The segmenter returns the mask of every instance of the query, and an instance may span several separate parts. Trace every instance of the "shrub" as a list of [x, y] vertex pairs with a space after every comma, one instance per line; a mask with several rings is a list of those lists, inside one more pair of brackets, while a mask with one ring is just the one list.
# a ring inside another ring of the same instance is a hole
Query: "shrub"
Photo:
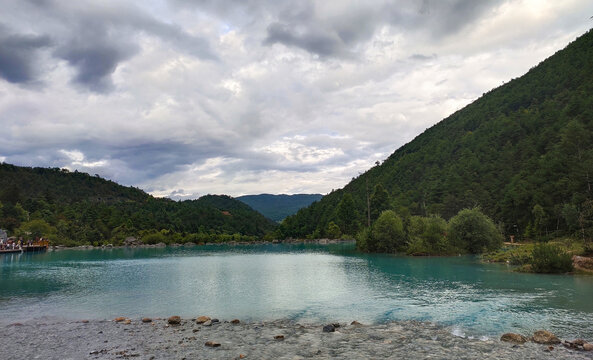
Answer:
[[571, 255], [566, 252], [556, 245], [548, 244], [539, 244], [534, 247], [531, 258], [531, 269], [537, 273], [565, 273], [573, 270], [573, 265]]
[[370, 238], [371, 234], [370, 229], [365, 227], [355, 235], [357, 249], [361, 250], [362, 251], [369, 251], [368, 244], [368, 239]]
[[336, 239], [340, 237], [341, 236], [341, 232], [339, 226], [332, 221], [328, 224], [328, 227], [326, 233], [327, 237], [330, 239]]
[[503, 244], [503, 238], [492, 220], [482, 213], [477, 207], [473, 209], [465, 209], [461, 211], [449, 221], [449, 237], [451, 244], [457, 248], [461, 249], [470, 253], [476, 254], [497, 249]]
[[373, 226], [372, 235], [367, 242], [369, 251], [386, 252], [393, 252], [402, 249], [406, 246], [406, 240], [403, 228], [402, 220], [391, 210], [383, 211]]

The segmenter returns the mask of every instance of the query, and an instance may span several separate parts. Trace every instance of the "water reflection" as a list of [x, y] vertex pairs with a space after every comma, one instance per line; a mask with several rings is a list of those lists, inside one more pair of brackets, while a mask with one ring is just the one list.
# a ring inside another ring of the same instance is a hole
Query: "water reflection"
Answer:
[[349, 321], [378, 322], [410, 319], [427, 320], [460, 327], [464, 332], [478, 335], [514, 331], [527, 333], [538, 328], [546, 328], [567, 336], [593, 337], [593, 326], [585, 321], [593, 312], [593, 278], [577, 276], [548, 276], [512, 273], [506, 266], [482, 264], [474, 257], [420, 258], [380, 255], [368, 255], [356, 253], [352, 244], [339, 244], [324, 246], [309, 244], [290, 245], [220, 246], [139, 249], [67, 250], [42, 254], [15, 254], [2, 258], [0, 270], [0, 321], [22, 321], [22, 316], [37, 317], [47, 315], [70, 318], [109, 318], [122, 315], [134, 317], [179, 315], [187, 317], [206, 314], [226, 319], [263, 320], [290, 318], [300, 321]]

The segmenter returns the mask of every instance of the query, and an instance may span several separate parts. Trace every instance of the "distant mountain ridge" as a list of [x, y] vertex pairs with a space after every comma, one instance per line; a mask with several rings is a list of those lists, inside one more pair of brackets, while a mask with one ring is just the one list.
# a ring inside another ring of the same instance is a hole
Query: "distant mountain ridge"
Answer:
[[[262, 237], [276, 228], [274, 223], [244, 203], [224, 195], [208, 195], [195, 200], [175, 201], [165, 198], [156, 198], [137, 188], [123, 186], [109, 180], [79, 172], [56, 168], [22, 167], [0, 162], [0, 227], [13, 232], [22, 225], [32, 220], [42, 220], [53, 228], [54, 238], [67, 240], [70, 245], [78, 244], [118, 242], [127, 236], [141, 236], [153, 232], [162, 232], [173, 242], [180, 242], [187, 238], [188, 234], [201, 234], [203, 241], [210, 241], [216, 235], [230, 235], [237, 234], [255, 237]], [[175, 238], [172, 234], [180, 235]]]
[[[484, 212], [498, 223], [505, 233], [520, 236], [576, 236], [593, 238], [593, 31], [589, 30], [566, 47], [542, 62], [524, 75], [488, 92], [470, 104], [441, 121], [398, 149], [383, 162], [354, 179], [343, 188], [332, 192], [316, 203], [285, 219], [279, 230], [281, 237], [324, 236], [332, 222], [339, 225], [343, 231], [359, 230], [367, 225], [368, 198], [379, 184], [388, 194], [388, 205], [406, 220], [412, 215], [440, 215], [447, 220], [463, 208], [480, 206]], [[352, 211], [346, 215], [340, 204], [347, 194], [351, 194]]]
[[294, 214], [300, 209], [320, 200], [324, 196], [320, 194], [298, 194], [290, 195], [282, 194], [278, 195], [268, 194], [261, 194], [257, 195], [248, 195], [236, 197], [236, 199], [243, 202], [259, 212], [268, 218], [277, 222], [281, 221], [288, 216]]

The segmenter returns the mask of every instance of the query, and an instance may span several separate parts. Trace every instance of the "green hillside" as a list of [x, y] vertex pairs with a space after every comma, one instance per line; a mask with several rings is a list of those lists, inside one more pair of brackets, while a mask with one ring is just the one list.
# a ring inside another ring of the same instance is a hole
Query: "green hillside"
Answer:
[[[372, 194], [376, 185], [381, 184], [387, 192], [388, 206], [401, 216], [438, 214], [447, 220], [463, 208], [478, 206], [510, 235], [545, 237], [569, 235], [591, 237], [592, 219], [591, 184], [593, 171], [593, 32], [589, 31], [560, 51], [530, 70], [527, 74], [491, 91], [427, 130], [396, 151], [381, 164], [372, 168], [341, 189], [328, 194], [320, 201], [286, 219], [279, 230], [280, 237], [324, 236], [331, 221], [339, 225], [342, 231], [353, 234], [367, 224], [367, 192]], [[344, 194], [351, 194], [355, 208], [350, 213], [338, 210]]]
[[298, 194], [290, 195], [282, 194], [278, 195], [266, 194], [260, 194], [258, 195], [248, 195], [236, 197], [236, 199], [243, 202], [270, 219], [277, 222], [282, 220], [288, 216], [295, 214], [301, 208], [308, 206], [312, 203], [321, 199], [322, 198], [322, 194]]
[[155, 198], [139, 189], [131, 187], [125, 187], [99, 177], [77, 172], [70, 172], [64, 169], [57, 169], [20, 167], [8, 164], [0, 164], [0, 228], [8, 229], [11, 234], [23, 235], [30, 231], [31, 226], [44, 229], [56, 243], [77, 244], [93, 244], [118, 243], [128, 236], [144, 237], [152, 234], [152, 241], [157, 240], [165, 242], [244, 240], [262, 236], [274, 229], [274, 223], [241, 202], [227, 196], [209, 195], [199, 199], [177, 202], [164, 198]]

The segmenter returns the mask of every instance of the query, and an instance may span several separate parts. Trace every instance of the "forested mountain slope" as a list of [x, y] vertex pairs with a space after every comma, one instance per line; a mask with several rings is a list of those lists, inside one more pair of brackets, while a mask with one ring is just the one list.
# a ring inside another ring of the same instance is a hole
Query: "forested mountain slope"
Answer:
[[167, 234], [180, 234], [181, 238], [188, 234], [216, 235], [237, 233], [250, 236], [261, 236], [274, 229], [274, 224], [245, 204], [228, 196], [209, 195], [196, 200], [189, 200], [177, 202], [164, 198], [155, 198], [139, 189], [131, 187], [125, 187], [99, 177], [77, 172], [57, 169], [20, 167], [8, 164], [0, 164], [0, 228], [8, 229], [12, 233], [28, 230], [20, 228], [34, 220], [42, 220], [49, 225], [54, 239], [72, 244], [117, 242], [127, 236], [141, 236], [148, 233], [162, 231]]
[[[584, 234], [586, 229], [591, 227], [591, 186], [593, 171], [593, 32], [589, 31], [521, 77], [513, 80], [485, 94], [474, 102], [433, 126], [396, 151], [381, 164], [372, 168], [341, 189], [328, 194], [320, 201], [286, 219], [279, 230], [282, 237], [324, 236], [330, 221], [334, 221], [349, 234], [367, 224], [367, 196], [379, 183], [387, 191], [390, 207], [396, 209], [402, 216], [438, 214], [447, 219], [466, 207], [480, 206], [485, 213], [502, 225], [506, 233], [531, 236], [535, 233], [542, 235]], [[340, 203], [346, 194], [351, 194], [354, 204], [352, 211], [340, 210]], [[355, 223], [354, 229], [348, 229], [348, 223]]]
[[323, 195], [319, 194], [298, 194], [290, 195], [282, 194], [278, 195], [266, 194], [260, 194], [258, 195], [248, 195], [236, 197], [236, 199], [243, 202], [270, 219], [276, 221], [280, 221], [289, 216], [294, 214], [301, 208], [308, 206], [312, 203], [321, 199]]

